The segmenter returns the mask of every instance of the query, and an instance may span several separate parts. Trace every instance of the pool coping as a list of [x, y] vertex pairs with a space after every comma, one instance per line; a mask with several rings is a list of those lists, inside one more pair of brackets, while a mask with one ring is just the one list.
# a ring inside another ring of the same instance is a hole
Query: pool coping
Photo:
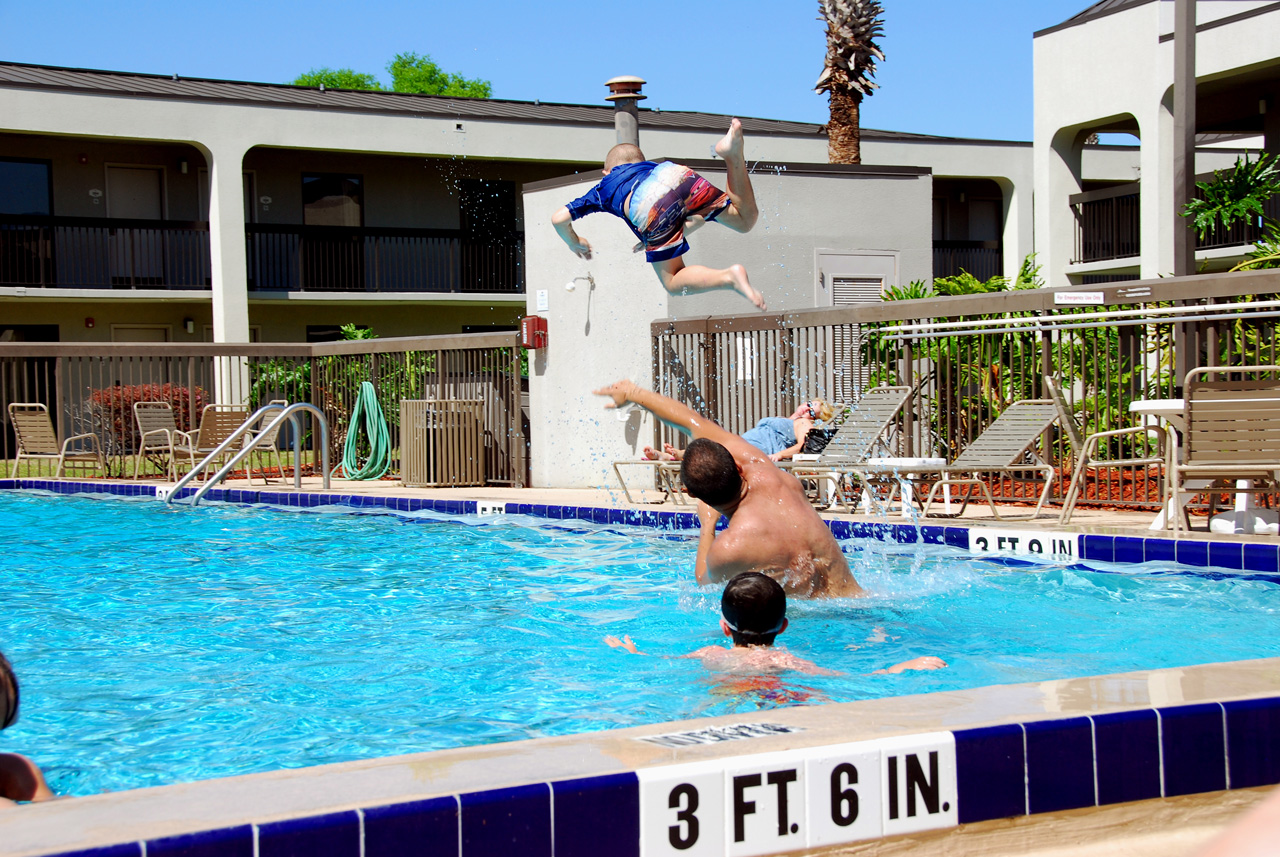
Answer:
[[[185, 854], [191, 857], [304, 853], [364, 857], [400, 853], [407, 843], [432, 843], [428, 853], [467, 855], [494, 853], [619, 855], [697, 853], [670, 845], [689, 833], [689, 789], [701, 797], [703, 842], [716, 853], [772, 853], [1047, 812], [1280, 783], [1280, 657], [1110, 676], [1088, 677], [766, 711], [271, 772], [56, 801], [0, 815], [0, 837], [13, 857]], [[344, 505], [358, 510], [476, 514], [478, 501], [220, 489], [210, 499], [291, 507]], [[501, 511], [550, 519], [685, 529], [698, 526], [693, 513], [505, 503]], [[970, 547], [970, 527], [829, 521], [836, 535]], [[22, 479], [0, 481], [0, 489], [155, 497], [155, 486]], [[1081, 559], [1132, 562], [1133, 551], [1100, 550], [1094, 536], [1080, 534]], [[759, 820], [786, 811], [788, 795], [794, 832]], [[1271, 571], [1240, 566], [1209, 565], [1223, 554], [1204, 550], [1202, 566]], [[862, 812], [846, 824], [851, 806], [851, 793], [861, 798]]]

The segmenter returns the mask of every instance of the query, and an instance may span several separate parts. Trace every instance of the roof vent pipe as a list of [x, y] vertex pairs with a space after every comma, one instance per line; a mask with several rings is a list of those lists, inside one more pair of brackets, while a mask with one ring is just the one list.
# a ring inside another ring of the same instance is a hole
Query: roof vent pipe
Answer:
[[619, 76], [606, 81], [610, 93], [605, 99], [613, 102], [615, 107], [615, 120], [616, 142], [620, 144], [625, 143], [639, 146], [638, 115], [638, 101], [647, 98], [641, 92], [641, 87], [645, 83], [644, 79], [634, 76]]

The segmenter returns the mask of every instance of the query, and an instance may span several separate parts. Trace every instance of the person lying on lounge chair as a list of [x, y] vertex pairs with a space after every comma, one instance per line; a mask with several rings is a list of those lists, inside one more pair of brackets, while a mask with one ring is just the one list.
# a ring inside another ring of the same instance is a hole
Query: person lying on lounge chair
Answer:
[[[772, 462], [787, 460], [803, 450], [817, 421], [829, 422], [836, 412], [833, 406], [824, 399], [817, 398], [801, 403], [790, 417], [768, 417], [760, 419], [754, 427], [743, 433], [741, 437], [767, 455]], [[664, 450], [660, 453], [647, 445], [643, 451], [644, 458], [652, 460], [681, 460], [684, 451], [669, 444], [664, 444]]]

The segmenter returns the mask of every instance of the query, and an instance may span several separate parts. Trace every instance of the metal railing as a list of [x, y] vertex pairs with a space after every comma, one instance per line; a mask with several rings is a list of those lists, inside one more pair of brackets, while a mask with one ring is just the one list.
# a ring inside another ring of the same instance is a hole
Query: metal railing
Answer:
[[1126, 185], [1072, 195], [1068, 198], [1076, 219], [1074, 261], [1079, 263], [1132, 257], [1140, 254], [1140, 203], [1139, 182], [1134, 182]]
[[483, 292], [516, 293], [523, 291], [523, 240], [517, 233], [509, 242], [473, 242], [461, 230], [327, 227], [287, 225], [251, 224], [247, 226], [248, 279], [252, 290], [407, 292]]
[[[518, 293], [524, 290], [522, 234], [516, 232], [508, 241], [475, 241], [459, 230], [246, 224], [247, 275], [251, 291]], [[211, 288], [209, 224], [183, 221], [0, 215], [0, 285], [45, 288], [146, 289], [186, 290]]]
[[[311, 403], [323, 413], [331, 429], [329, 456], [338, 461], [361, 383], [371, 381], [389, 427], [393, 455], [388, 476], [398, 476], [400, 464], [400, 399], [481, 400], [486, 484], [524, 487], [528, 479], [527, 430], [521, 400], [525, 384], [522, 349], [514, 332], [469, 334], [308, 344], [166, 345], [95, 343], [0, 343], [0, 415], [10, 402], [41, 402], [48, 405], [60, 436], [93, 431], [107, 454], [109, 477], [125, 476], [140, 443], [132, 408], [136, 401], [164, 401], [172, 404], [178, 429], [196, 429], [204, 405], [217, 402], [255, 410], [273, 400]], [[314, 473], [321, 454], [315, 421], [303, 413], [296, 431], [312, 460], [291, 464]], [[15, 439], [6, 421], [0, 427], [0, 459], [12, 460], [16, 455]], [[294, 431], [280, 433], [281, 448], [292, 445]], [[49, 476], [36, 464], [26, 475]]]
[[[275, 411], [279, 411], [270, 422], [259, 428], [259, 434], [274, 435], [287, 419], [292, 425], [294, 460], [301, 460], [299, 421], [296, 414], [309, 411], [321, 431], [321, 459], [322, 488], [326, 490], [330, 488], [329, 434], [327, 421], [322, 412], [306, 402], [286, 405], [268, 404], [258, 409], [238, 428], [181, 478], [165, 497], [165, 502], [171, 504], [177, 501], [179, 491], [206, 471], [209, 465], [231, 450], [237, 449], [231, 458], [213, 475], [207, 475], [203, 484], [189, 500], [190, 506], [198, 505], [205, 495], [228, 477], [237, 465], [255, 452], [255, 443], [244, 440], [259, 422]], [[294, 489], [301, 491], [301, 468], [294, 467]]]
[[[1076, 221], [1074, 262], [1081, 263], [1135, 257], [1140, 254], [1140, 194], [1138, 181], [1124, 185], [1072, 195], [1069, 199]], [[1242, 247], [1255, 243], [1265, 232], [1264, 219], [1280, 220], [1280, 196], [1274, 196], [1263, 204], [1264, 216], [1255, 216], [1246, 222], [1237, 222], [1229, 228], [1213, 227], [1203, 238], [1197, 234], [1194, 244], [1197, 250], [1227, 247]], [[1197, 187], [1195, 192], [1198, 198], [1203, 198], [1203, 191]], [[1200, 176], [1201, 181], [1211, 177]]]
[[[882, 384], [909, 385], [914, 391], [889, 442], [898, 455], [954, 458], [1014, 400], [1046, 397], [1043, 378], [1056, 378], [1074, 410], [1077, 425], [1085, 435], [1137, 424], [1128, 404], [1135, 399], [1176, 398], [1184, 372], [1199, 365], [1268, 364], [1280, 360], [1276, 334], [1280, 306], [1269, 305], [1280, 292], [1280, 270], [1115, 283], [1089, 289], [1104, 294], [1101, 305], [1084, 307], [1059, 304], [1054, 296], [1074, 289], [1043, 289], [799, 311], [773, 316], [751, 315], [656, 321], [651, 325], [655, 386], [739, 434], [764, 417], [790, 413], [804, 399], [821, 395], [837, 403], [855, 401], [865, 389]], [[1091, 474], [1083, 502], [1150, 508], [1161, 502], [1160, 468], [1133, 467]], [[1066, 432], [1056, 430], [1044, 439], [1041, 451], [1069, 479], [1074, 455]], [[992, 489], [999, 500], [1022, 500], [1026, 486], [1010, 478], [993, 479]], [[673, 430], [658, 427], [654, 443], [679, 442]], [[951, 323], [926, 335], [908, 325]]]
[[210, 288], [210, 259], [207, 223], [162, 220], [0, 215], [0, 285], [11, 286], [111, 289], [163, 288], [177, 290]]
[[1003, 273], [1003, 249], [1001, 241], [981, 241], [935, 240], [933, 244], [933, 274], [934, 278], [955, 276], [963, 270], [984, 281]]

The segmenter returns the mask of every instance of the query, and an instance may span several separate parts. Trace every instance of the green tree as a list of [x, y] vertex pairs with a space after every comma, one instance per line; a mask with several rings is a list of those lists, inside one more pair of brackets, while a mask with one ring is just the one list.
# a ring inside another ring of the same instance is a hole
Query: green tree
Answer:
[[302, 74], [292, 81], [292, 85], [315, 87], [323, 86], [328, 89], [372, 90], [381, 91], [383, 87], [374, 75], [357, 72], [349, 68], [333, 69], [326, 67], [319, 67]]
[[386, 67], [392, 78], [392, 92], [412, 93], [455, 97], [488, 98], [492, 96], [492, 88], [489, 81], [478, 79], [468, 79], [458, 74], [445, 72], [427, 55], [421, 55], [413, 52], [397, 53]]

